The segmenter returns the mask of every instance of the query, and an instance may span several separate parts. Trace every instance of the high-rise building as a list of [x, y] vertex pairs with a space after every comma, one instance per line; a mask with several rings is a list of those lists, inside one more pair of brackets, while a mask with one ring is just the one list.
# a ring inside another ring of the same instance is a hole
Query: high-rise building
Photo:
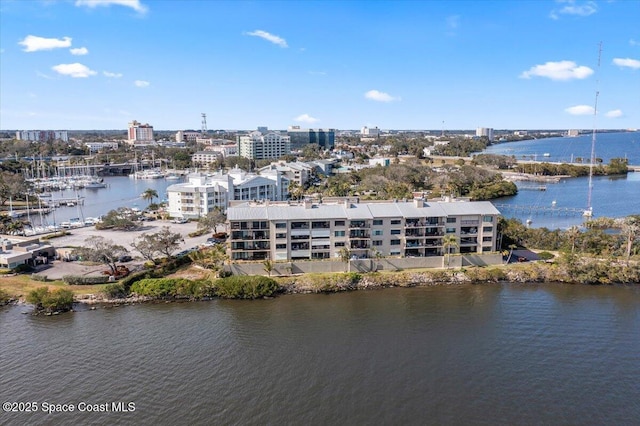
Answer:
[[366, 126], [364, 126], [361, 130], [361, 135], [367, 137], [365, 136], [372, 137], [377, 137], [380, 135], [380, 131], [378, 127], [372, 128], [370, 128]]
[[487, 137], [489, 141], [493, 141], [493, 128], [482, 128], [480, 127], [476, 129], [476, 136], [479, 137]]
[[291, 146], [289, 137], [276, 132], [271, 132], [264, 134], [255, 130], [247, 135], [237, 135], [239, 156], [254, 160], [271, 159], [277, 159], [291, 152]]
[[128, 140], [130, 144], [141, 144], [154, 142], [153, 131], [153, 126], [146, 124], [142, 124], [134, 120], [128, 124]]
[[67, 131], [40, 130], [32, 130], [28, 131], [16, 131], [16, 140], [25, 140], [43, 142], [51, 141], [56, 140], [61, 140], [68, 143], [68, 138]]
[[333, 149], [335, 142], [335, 129], [301, 129], [300, 126], [290, 126], [288, 129], [288, 135], [291, 140], [291, 150], [300, 150], [309, 144], [314, 143], [324, 150]]

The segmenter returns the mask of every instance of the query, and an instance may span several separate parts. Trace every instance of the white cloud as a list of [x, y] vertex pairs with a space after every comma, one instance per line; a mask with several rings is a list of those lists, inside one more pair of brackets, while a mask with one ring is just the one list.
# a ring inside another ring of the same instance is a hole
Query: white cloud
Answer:
[[71, 64], [60, 64], [52, 67], [52, 69], [60, 74], [69, 76], [75, 78], [85, 78], [97, 74], [97, 73], [86, 66], [82, 64], [78, 63], [73, 63]]
[[293, 119], [297, 122], [310, 123], [314, 123], [319, 121], [319, 119], [313, 117], [307, 114], [303, 114]]
[[619, 66], [620, 67], [626, 67], [634, 69], [640, 69], [640, 60], [633, 59], [629, 58], [614, 58], [613, 61], [614, 64]]
[[70, 53], [73, 55], [80, 56], [85, 55], [89, 53], [88, 49], [86, 47], [83, 47], [79, 48], [74, 48], [70, 49]]
[[561, 15], [566, 15], [583, 16], [581, 17], [589, 16], [597, 12], [597, 4], [593, 1], [587, 1], [580, 4], [574, 0], [558, 0], [557, 3], [565, 3], [566, 5], [559, 9], [553, 9], [550, 13], [550, 17], [555, 20], [559, 19]]
[[607, 112], [605, 115], [606, 117], [611, 118], [618, 118], [623, 116], [623, 114], [622, 110], [618, 109], [614, 110], [612, 110]]
[[109, 78], [120, 78], [124, 75], [120, 73], [115, 73], [107, 71], [103, 71], [103, 75]]
[[394, 97], [386, 93], [378, 91], [379, 90], [370, 90], [364, 94], [365, 98], [371, 100], [381, 102], [388, 102], [397, 101], [401, 99], [398, 97]]
[[566, 112], [572, 115], [593, 115], [594, 113], [594, 108], [588, 105], [577, 105], [565, 109], [565, 113]]
[[50, 38], [46, 38], [30, 35], [28, 35], [21, 41], [17, 44], [25, 46], [23, 50], [25, 52], [32, 52], [44, 50], [51, 50], [59, 48], [66, 48], [70, 47], [72, 42], [72, 38], [68, 37], [63, 37], [62, 39]]
[[150, 82], [142, 80], [135, 80], [134, 83], [135, 86], [141, 88], [145, 88], [150, 86]]
[[129, 7], [141, 14], [145, 14], [148, 10], [147, 6], [143, 5], [139, 0], [76, 0], [75, 5], [78, 6], [85, 6], [90, 8], [103, 7], [107, 7], [113, 5], [117, 5], [122, 6]]
[[245, 33], [246, 35], [259, 37], [264, 39], [272, 43], [284, 48], [289, 47], [285, 39], [278, 36], [262, 30], [256, 30], [252, 32]]
[[574, 61], [560, 61], [558, 62], [547, 62], [541, 65], [536, 65], [520, 75], [520, 78], [530, 79], [532, 76], [545, 77], [554, 80], [558, 80], [562, 81], [574, 79], [583, 79], [593, 74], [593, 70], [586, 66], [578, 66]]

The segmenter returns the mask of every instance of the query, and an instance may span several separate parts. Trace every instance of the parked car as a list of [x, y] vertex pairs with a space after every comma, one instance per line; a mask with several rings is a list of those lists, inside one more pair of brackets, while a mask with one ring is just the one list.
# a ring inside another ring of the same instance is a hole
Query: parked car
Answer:
[[184, 218], [176, 218], [171, 222], [178, 224], [183, 224], [188, 222], [188, 219]]
[[132, 257], [128, 255], [123, 255], [118, 258], [119, 263], [120, 262], [128, 262], [132, 260]]

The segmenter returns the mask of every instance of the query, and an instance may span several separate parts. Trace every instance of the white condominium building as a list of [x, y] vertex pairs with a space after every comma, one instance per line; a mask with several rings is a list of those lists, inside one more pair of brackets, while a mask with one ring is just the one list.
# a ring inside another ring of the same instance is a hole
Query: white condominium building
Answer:
[[245, 135], [238, 135], [239, 156], [254, 160], [271, 159], [276, 159], [291, 152], [291, 148], [290, 137], [276, 132], [270, 132], [265, 134], [255, 131]]
[[171, 217], [176, 217], [192, 219], [204, 216], [215, 209], [225, 211], [230, 200], [271, 200], [276, 201], [287, 200], [289, 180], [278, 172], [266, 172], [259, 175], [245, 172], [237, 167], [228, 173], [219, 172], [214, 174], [193, 173], [188, 176], [188, 182], [171, 185], [167, 188], [168, 198], [168, 210]]
[[68, 136], [67, 131], [41, 130], [32, 130], [28, 131], [16, 131], [16, 140], [23, 140], [43, 142], [57, 140], [61, 140], [64, 142], [68, 142]]
[[[427, 202], [421, 199], [399, 202], [363, 202], [313, 203], [309, 201], [298, 203], [240, 203], [227, 208], [227, 217], [231, 232], [228, 249], [231, 260], [262, 260], [266, 259], [286, 261], [306, 259], [326, 259], [340, 257], [345, 249], [355, 258], [372, 258], [378, 253], [383, 256], [414, 257], [443, 256], [447, 249], [454, 253], [482, 253], [495, 252], [497, 248], [497, 224], [499, 212], [490, 202]], [[456, 236], [456, 244], [445, 244], [447, 235]]]

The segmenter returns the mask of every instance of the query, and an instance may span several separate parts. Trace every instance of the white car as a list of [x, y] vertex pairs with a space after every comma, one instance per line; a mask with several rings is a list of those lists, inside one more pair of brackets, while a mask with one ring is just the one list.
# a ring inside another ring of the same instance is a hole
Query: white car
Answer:
[[188, 219], [184, 218], [176, 218], [171, 222], [178, 224], [183, 224], [188, 222]]

